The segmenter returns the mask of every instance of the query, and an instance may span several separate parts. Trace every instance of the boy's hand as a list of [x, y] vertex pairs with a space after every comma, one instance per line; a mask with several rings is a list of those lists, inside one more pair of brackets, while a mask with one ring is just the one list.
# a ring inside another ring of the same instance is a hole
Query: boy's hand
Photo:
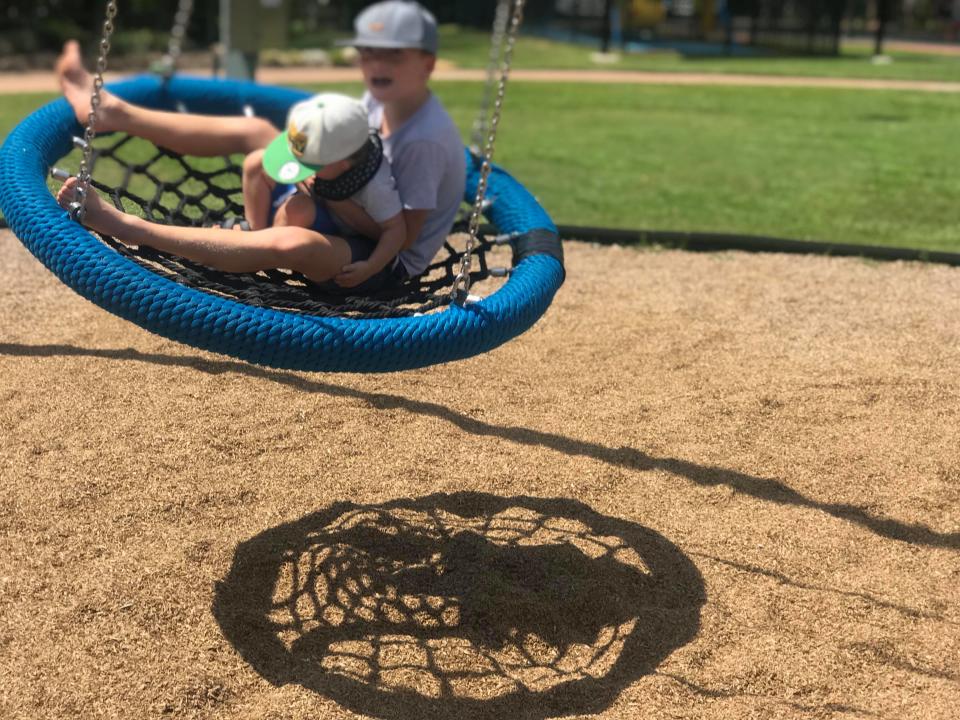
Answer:
[[343, 287], [355, 287], [374, 275], [369, 261], [360, 261], [343, 266], [342, 270], [335, 278], [335, 282]]
[[299, 191], [307, 195], [312, 197], [314, 184], [315, 184], [315, 176], [311, 176], [297, 184]]

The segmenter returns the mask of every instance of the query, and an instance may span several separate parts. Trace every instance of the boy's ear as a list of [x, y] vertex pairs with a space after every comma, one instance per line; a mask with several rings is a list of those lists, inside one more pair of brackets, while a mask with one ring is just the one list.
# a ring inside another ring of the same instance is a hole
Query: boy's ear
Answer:
[[425, 65], [424, 65], [426, 72], [428, 75], [432, 74], [435, 68], [437, 58], [435, 54], [426, 52], [424, 52]]

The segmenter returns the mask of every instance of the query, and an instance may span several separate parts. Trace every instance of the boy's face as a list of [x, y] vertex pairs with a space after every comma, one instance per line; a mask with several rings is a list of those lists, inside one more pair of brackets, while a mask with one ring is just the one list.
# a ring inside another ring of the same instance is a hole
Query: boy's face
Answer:
[[361, 68], [365, 84], [373, 97], [379, 102], [386, 103], [417, 97], [423, 93], [434, 67], [436, 59], [434, 55], [417, 49], [390, 49], [358, 47]]
[[315, 177], [320, 179], [329, 181], [337, 178], [351, 167], [350, 160], [344, 159], [326, 165], [315, 173]]

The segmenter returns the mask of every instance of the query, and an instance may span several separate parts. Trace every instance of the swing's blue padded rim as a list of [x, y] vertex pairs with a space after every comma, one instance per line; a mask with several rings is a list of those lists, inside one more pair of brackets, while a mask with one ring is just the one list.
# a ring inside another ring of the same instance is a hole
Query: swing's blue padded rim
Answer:
[[[17, 238], [49, 269], [73, 290], [101, 307], [154, 333], [196, 347], [274, 368], [314, 371], [383, 372], [415, 368], [464, 358], [493, 349], [532, 326], [546, 310], [565, 276], [560, 260], [543, 253], [521, 259], [502, 288], [480, 302], [419, 317], [383, 319], [323, 318], [250, 306], [187, 287], [153, 273], [110, 249], [78, 224], [70, 220], [46, 186], [47, 170], [72, 149], [72, 137], [83, 133], [68, 103], [61, 98], [35, 111], [11, 132], [0, 151], [0, 207]], [[138, 104], [171, 111], [182, 101], [190, 112], [237, 115], [247, 103], [260, 115], [282, 128], [289, 105], [309, 95], [305, 92], [244, 82], [181, 77], [167, 82], [145, 75], [109, 86], [112, 92]], [[487, 196], [496, 200], [486, 215], [502, 232], [557, 231], [549, 216], [522, 185], [500, 168], [492, 169]], [[472, 199], [478, 180], [478, 171], [468, 161], [466, 199]]]

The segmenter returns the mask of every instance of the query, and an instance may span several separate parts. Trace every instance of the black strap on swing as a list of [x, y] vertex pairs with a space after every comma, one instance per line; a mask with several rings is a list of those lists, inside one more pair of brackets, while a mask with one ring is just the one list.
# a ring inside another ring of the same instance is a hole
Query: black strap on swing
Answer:
[[[101, 236], [106, 243], [131, 260], [178, 283], [248, 304], [320, 316], [379, 318], [412, 316], [429, 312], [451, 303], [449, 289], [458, 273], [462, 251], [455, 249], [448, 238], [440, 254], [421, 276], [407, 280], [369, 296], [350, 295], [348, 290], [333, 292], [292, 271], [271, 270], [254, 273], [227, 273], [147, 247], [129, 247], [108, 236]], [[243, 216], [240, 167], [234, 158], [195, 158], [182, 156], [131, 136], [115, 134], [110, 145], [98, 141], [93, 149], [98, 176], [118, 176], [115, 183], [93, 178], [90, 184], [111, 198], [114, 205], [123, 212], [136, 211], [153, 222], [194, 227], [226, 225]], [[486, 255], [494, 243], [484, 236], [474, 249], [475, 270], [471, 272], [472, 283], [491, 277]], [[453, 234], [465, 231], [470, 217], [466, 214], [454, 225]]]

